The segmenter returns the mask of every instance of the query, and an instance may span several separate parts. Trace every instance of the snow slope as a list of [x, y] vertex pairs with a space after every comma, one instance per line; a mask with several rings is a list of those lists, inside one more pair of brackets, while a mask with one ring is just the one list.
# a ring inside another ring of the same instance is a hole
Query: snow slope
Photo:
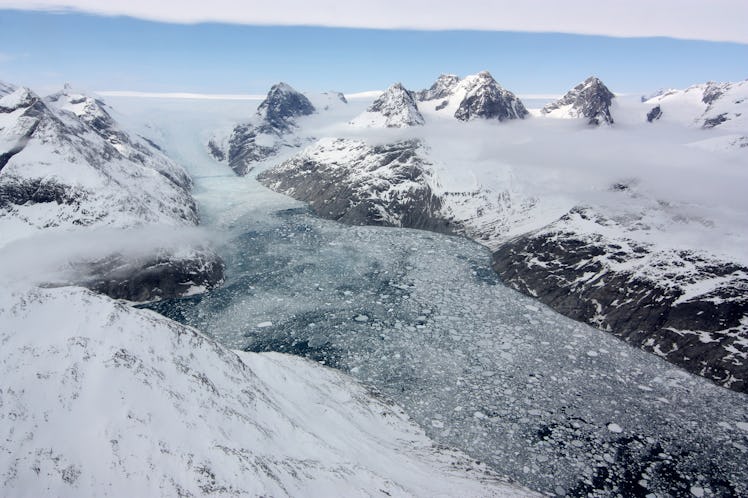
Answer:
[[343, 496], [531, 496], [528, 492], [500, 481], [484, 467], [459, 453], [435, 447], [399, 409], [378, 399], [345, 376], [305, 360], [278, 354], [233, 353], [190, 328], [182, 326], [151, 312], [136, 310], [79, 288], [37, 289], [10, 289], [0, 288], [0, 342], [4, 345], [0, 370], [0, 494], [8, 496]]
[[748, 80], [737, 82], [718, 83], [712, 82], [694, 85], [684, 90], [663, 90], [644, 101], [650, 108], [648, 119], [655, 123], [681, 124], [706, 129], [718, 129], [721, 133], [716, 136], [710, 136], [694, 142], [693, 145], [707, 150], [719, 152], [745, 149], [748, 145]]

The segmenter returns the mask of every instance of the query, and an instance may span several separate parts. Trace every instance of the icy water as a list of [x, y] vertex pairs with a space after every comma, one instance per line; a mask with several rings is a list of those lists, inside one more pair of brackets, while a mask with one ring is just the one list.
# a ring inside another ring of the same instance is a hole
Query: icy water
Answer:
[[502, 285], [490, 269], [488, 251], [470, 241], [421, 231], [347, 226], [313, 217], [302, 204], [266, 190], [251, 178], [239, 179], [204, 155], [198, 129], [163, 122], [160, 129], [171, 154], [185, 165], [196, 178], [196, 196], [228, 267], [226, 285], [204, 295], [156, 303], [151, 308], [209, 334], [231, 348], [255, 351], [280, 351], [304, 356], [349, 373], [401, 405], [438, 443], [457, 447], [529, 488], [553, 494], [581, 496], [743, 496], [748, 495], [748, 404], [744, 395], [722, 389], [625, 344], [607, 334], [568, 319]]

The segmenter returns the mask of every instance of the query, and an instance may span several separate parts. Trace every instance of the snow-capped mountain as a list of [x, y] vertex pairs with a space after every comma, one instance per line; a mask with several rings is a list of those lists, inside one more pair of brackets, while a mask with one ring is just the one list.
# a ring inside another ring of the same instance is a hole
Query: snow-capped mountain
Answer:
[[306, 360], [279, 354], [234, 353], [200, 333], [148, 311], [137, 310], [79, 288], [35, 289], [0, 288], [0, 341], [3, 345], [3, 360], [0, 364], [0, 432], [0, 494], [7, 496], [205, 496], [327, 496], [334, 495], [363, 496], [374, 492], [389, 496], [535, 496], [530, 492], [502, 481], [484, 466], [460, 453], [435, 446], [398, 407], [378, 399], [347, 376]]
[[444, 114], [453, 115], [457, 120], [466, 121], [478, 118], [501, 121], [515, 119], [523, 119], [530, 114], [516, 95], [500, 86], [488, 71], [483, 71], [477, 74], [468, 76], [461, 80], [453, 75], [441, 75], [430, 89], [419, 92], [419, 100], [426, 102], [439, 101], [434, 108]]
[[423, 140], [415, 139], [386, 144], [369, 145], [361, 139], [321, 139], [284, 162], [259, 174], [258, 180], [272, 189], [308, 203], [311, 209], [320, 216], [354, 225], [375, 225], [424, 229], [443, 233], [464, 235], [477, 240], [491, 248], [499, 247], [515, 225], [528, 223], [532, 220], [537, 200], [523, 197], [510, 189], [497, 191], [481, 186], [469, 190], [450, 188], [449, 181], [440, 177], [438, 161]]
[[298, 147], [304, 142], [293, 135], [296, 125], [296, 118], [317, 112], [309, 99], [285, 83], [281, 82], [272, 86], [266, 97], [259, 106], [253, 121], [237, 125], [227, 137], [215, 137], [209, 140], [208, 147], [210, 152], [216, 160], [222, 161], [226, 160], [231, 168], [239, 175], [244, 175], [253, 169], [255, 164], [276, 155], [283, 147]]
[[262, 121], [279, 130], [289, 130], [294, 124], [293, 119], [297, 117], [312, 114], [316, 110], [307, 97], [298, 92], [286, 83], [281, 82], [272, 86], [266, 98], [258, 107], [257, 114]]
[[[123, 227], [148, 223], [175, 225], [194, 225], [197, 221], [196, 207], [189, 191], [190, 179], [182, 169], [145, 141], [133, 138], [118, 130], [102, 105], [91, 98], [67, 93], [57, 94], [46, 102], [26, 88], [20, 88], [0, 99], [0, 128], [4, 157], [0, 179], [3, 203], [2, 219], [7, 222], [13, 221], [15, 227], [25, 226], [26, 233], [44, 228], [86, 226], [114, 226]], [[7, 231], [3, 234], [12, 237]]]
[[648, 106], [647, 121], [672, 124], [684, 123], [690, 126], [709, 130], [716, 129], [725, 134], [717, 137], [711, 137], [699, 143], [700, 146], [717, 151], [742, 149], [748, 146], [748, 84], [748, 80], [737, 82], [718, 83], [712, 82], [694, 85], [684, 90], [663, 90], [643, 100], [644, 104]]
[[546, 303], [567, 316], [590, 323], [673, 363], [731, 389], [744, 392], [748, 389], [748, 319], [748, 267], [696, 247], [687, 249], [652, 243], [648, 231], [661, 229], [668, 233], [668, 224], [685, 223], [696, 225], [699, 221], [669, 220], [661, 208], [656, 206], [644, 211], [635, 210], [624, 213], [607, 213], [599, 208], [577, 207], [550, 225], [506, 242], [493, 254], [494, 268], [507, 284]]
[[569, 118], [581, 118], [586, 119], [588, 124], [595, 126], [602, 124], [610, 125], [614, 123], [610, 108], [615, 97], [599, 78], [592, 76], [570, 90], [560, 99], [543, 107], [541, 113], [550, 117]]
[[374, 101], [364, 113], [355, 118], [351, 123], [355, 126], [379, 128], [383, 127], [390, 128], [398, 128], [423, 125], [424, 119], [419, 110], [414, 93], [403, 87], [401, 83], [396, 83], [388, 88], [385, 92]]
[[[24, 244], [34, 245], [34, 236], [48, 232], [60, 234], [106, 229], [128, 229], [147, 226], [192, 227], [198, 224], [198, 213], [190, 191], [191, 179], [181, 167], [168, 158], [152, 143], [145, 139], [131, 135], [120, 129], [102, 102], [66, 88], [44, 100], [27, 88], [18, 88], [0, 99], [0, 246], [17, 252]], [[163, 252], [138, 259], [144, 266], [135, 265], [118, 252], [98, 255], [97, 262], [107, 261], [110, 269], [107, 286], [118, 287], [117, 297], [144, 299], [173, 295], [167, 288], [178, 294], [194, 286], [211, 286], [222, 280], [222, 262], [210, 249], [195, 246], [192, 251], [180, 250], [179, 256]], [[130, 286], [132, 272], [145, 272], [152, 286], [135, 289]], [[95, 273], [95, 261], [73, 261], [90, 269], [81, 279], [99, 279], [101, 275]]]
[[309, 203], [310, 207], [320, 216], [355, 225], [371, 224], [376, 225], [419, 228], [454, 234], [453, 228], [441, 213], [442, 200], [435, 196], [432, 189], [431, 171], [421, 154], [421, 143], [416, 140], [372, 146], [360, 140], [344, 139], [322, 139], [287, 161], [258, 175], [258, 180], [273, 189]]

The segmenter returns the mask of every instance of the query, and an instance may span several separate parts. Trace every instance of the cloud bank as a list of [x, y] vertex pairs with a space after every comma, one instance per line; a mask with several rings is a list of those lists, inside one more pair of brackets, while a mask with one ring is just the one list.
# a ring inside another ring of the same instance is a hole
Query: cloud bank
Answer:
[[99, 0], [0, 0], [0, 8], [31, 10], [69, 10], [105, 15], [122, 15], [149, 20], [178, 23], [218, 22], [263, 25], [302, 25], [359, 28], [439, 30], [445, 29], [507, 31], [550, 32], [627, 37], [646, 37], [657, 36], [748, 44], [748, 30], [745, 25], [748, 14], [748, 3], [744, 0], [521, 0], [463, 0], [459, 2], [435, 2], [428, 0], [350, 0], [343, 2], [332, 0], [215, 0], [208, 2], [201, 0], [115, 0], [103, 2]]

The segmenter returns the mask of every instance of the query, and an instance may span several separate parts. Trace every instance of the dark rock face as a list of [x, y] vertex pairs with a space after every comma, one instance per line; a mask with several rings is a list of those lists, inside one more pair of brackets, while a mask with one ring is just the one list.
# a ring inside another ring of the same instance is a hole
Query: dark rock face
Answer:
[[210, 139], [208, 143], [208, 150], [212, 157], [214, 157], [217, 161], [221, 162], [226, 159], [226, 154], [223, 149], [214, 139]]
[[610, 109], [614, 95], [597, 77], [589, 77], [583, 82], [576, 86], [568, 92], [559, 100], [544, 107], [541, 112], [547, 114], [563, 107], [570, 106], [569, 115], [587, 119], [588, 124], [595, 126], [602, 124], [613, 124], [614, 122]]
[[[546, 229], [519, 237], [506, 243], [493, 254], [493, 267], [507, 284], [522, 292], [535, 297], [564, 315], [592, 324], [690, 371], [736, 391], [748, 392], [748, 333], [741, 323], [748, 315], [748, 269], [727, 262], [710, 259], [696, 253], [683, 251], [667, 256], [675, 261], [673, 271], [660, 278], [646, 278], [632, 272], [615, 270], [606, 261], [621, 263], [635, 261], [650, 252], [646, 247], [636, 246], [629, 252], [597, 235], [583, 235], [564, 230], [562, 224], [559, 229]], [[728, 277], [729, 283], [704, 294], [688, 297], [684, 290], [689, 284]], [[695, 273], [678, 273], [677, 268], [688, 265], [697, 268]], [[592, 215], [582, 209], [571, 212], [567, 217]]]
[[702, 98], [702, 102], [710, 106], [721, 97], [725, 93], [726, 89], [726, 85], [712, 82], [708, 82], [703, 94]]
[[[254, 126], [248, 123], [235, 127], [229, 140], [229, 145], [227, 157], [229, 166], [234, 170], [237, 175], [244, 176], [252, 169], [254, 164], [276, 154], [281, 146], [276, 139], [282, 138], [282, 133], [277, 129], [269, 125]], [[258, 143], [258, 137], [265, 137], [266, 141], [262, 143]]]
[[59, 183], [52, 178], [26, 178], [13, 177], [4, 178], [4, 182], [0, 183], [0, 209], [11, 209], [13, 205], [27, 205], [43, 203], [51, 203], [73, 205], [80, 203], [87, 195], [84, 190], [67, 185]]
[[309, 115], [314, 113], [315, 109], [309, 100], [303, 95], [285, 83], [281, 82], [272, 86], [266, 98], [260, 105], [257, 112], [267, 124], [279, 130], [284, 130], [291, 127], [293, 118], [300, 116]]
[[188, 258], [176, 258], [169, 255], [165, 255], [137, 261], [126, 261], [117, 254], [103, 260], [79, 265], [78, 270], [85, 274], [94, 275], [76, 283], [95, 291], [105, 294], [113, 298], [139, 302], [178, 297], [184, 295], [197, 286], [207, 289], [219, 286], [224, 280], [224, 265], [221, 259], [210, 250], [197, 251]]
[[702, 127], [705, 129], [710, 129], [715, 127], [729, 120], [726, 113], [722, 113], [712, 118], [708, 118], [704, 120]]
[[253, 169], [255, 163], [276, 155], [280, 149], [286, 145], [283, 141], [284, 135], [291, 133], [296, 125], [295, 118], [301, 116], [309, 115], [315, 113], [315, 108], [307, 98], [285, 83], [278, 83], [272, 87], [267, 96], [258, 108], [256, 122], [241, 124], [235, 127], [228, 141], [228, 151], [223, 151], [214, 140], [208, 143], [210, 153], [218, 160], [228, 159], [228, 163], [237, 175], [243, 176]]
[[429, 89], [425, 89], [418, 92], [415, 95], [418, 101], [428, 101], [438, 99], [445, 99], [451, 96], [455, 88], [460, 81], [459, 77], [455, 75], [446, 75], [442, 74]]
[[484, 71], [476, 76], [454, 115], [458, 120], [465, 121], [477, 118], [490, 119], [497, 119], [501, 121], [512, 119], [523, 119], [529, 115], [521, 100], [511, 92], [501, 87], [488, 72]]
[[339, 139], [319, 149], [323, 152], [347, 148], [351, 151], [345, 163], [356, 167], [342, 167], [315, 157], [314, 151], [297, 156], [274, 168], [264, 172], [257, 177], [262, 183], [272, 189], [309, 203], [310, 208], [319, 216], [354, 225], [373, 225], [418, 228], [444, 233], [453, 233], [456, 227], [440, 214], [441, 201], [431, 190], [425, 177], [426, 173], [423, 160], [416, 154], [420, 143], [414, 140], [379, 146], [371, 147], [355, 141]]
[[652, 122], [660, 119], [662, 115], [662, 111], [660, 106], [658, 105], [657, 105], [650, 110], [647, 115], [647, 121], [651, 123]]

